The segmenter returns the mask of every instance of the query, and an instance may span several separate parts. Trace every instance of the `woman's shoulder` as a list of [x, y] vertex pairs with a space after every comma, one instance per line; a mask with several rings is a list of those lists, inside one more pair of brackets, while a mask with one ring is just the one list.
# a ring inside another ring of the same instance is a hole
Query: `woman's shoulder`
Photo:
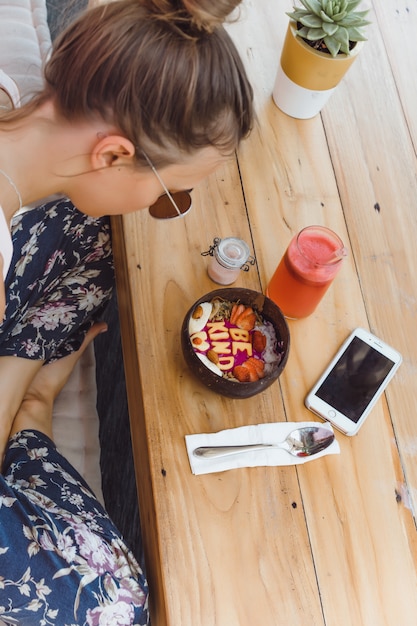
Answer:
[[10, 226], [7, 221], [1, 206], [0, 204], [0, 252], [3, 258], [3, 278], [5, 279], [12, 260], [13, 252], [12, 238], [11, 237]]

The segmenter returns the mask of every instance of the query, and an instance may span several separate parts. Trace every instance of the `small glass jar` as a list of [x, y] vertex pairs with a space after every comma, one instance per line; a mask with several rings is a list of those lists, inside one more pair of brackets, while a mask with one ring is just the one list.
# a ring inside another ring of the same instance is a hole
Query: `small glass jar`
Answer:
[[223, 239], [216, 238], [210, 252], [212, 254], [207, 269], [209, 277], [215, 282], [222, 285], [229, 285], [236, 281], [239, 275], [241, 269], [248, 270], [247, 262], [253, 262], [250, 258], [250, 250], [247, 244], [243, 240], [233, 237]]

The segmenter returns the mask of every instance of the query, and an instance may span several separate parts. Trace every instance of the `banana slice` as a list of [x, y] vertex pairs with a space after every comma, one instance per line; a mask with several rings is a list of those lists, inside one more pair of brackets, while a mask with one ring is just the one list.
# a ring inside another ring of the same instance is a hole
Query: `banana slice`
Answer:
[[192, 313], [190, 317], [189, 322], [188, 330], [190, 335], [194, 334], [201, 331], [206, 325], [212, 311], [213, 305], [208, 302], [203, 302], [196, 306]]

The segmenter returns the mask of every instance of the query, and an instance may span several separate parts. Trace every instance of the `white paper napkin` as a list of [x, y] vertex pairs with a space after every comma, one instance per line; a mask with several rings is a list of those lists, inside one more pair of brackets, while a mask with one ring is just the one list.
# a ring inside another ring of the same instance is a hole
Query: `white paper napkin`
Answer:
[[216, 433], [204, 433], [185, 436], [186, 445], [191, 468], [193, 474], [201, 474], [219, 472], [242, 467], [271, 466], [302, 464], [328, 454], [340, 454], [340, 448], [336, 438], [329, 447], [319, 453], [306, 457], [297, 457], [282, 449], [276, 448], [265, 448], [265, 450], [259, 450], [236, 454], [221, 458], [203, 458], [195, 456], [193, 452], [196, 448], [204, 446], [237, 445], [265, 443], [282, 443], [293, 430], [301, 427], [318, 426], [333, 431], [330, 423], [306, 422], [281, 422], [252, 425], [220, 431]]

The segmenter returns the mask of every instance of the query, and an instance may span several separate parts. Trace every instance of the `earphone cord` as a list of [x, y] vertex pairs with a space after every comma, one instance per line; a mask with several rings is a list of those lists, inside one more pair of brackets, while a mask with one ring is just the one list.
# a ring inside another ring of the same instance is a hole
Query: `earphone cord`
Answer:
[[6, 179], [10, 185], [14, 190], [18, 198], [19, 202], [19, 210], [21, 210], [23, 205], [21, 195], [17, 187], [14, 182], [7, 173], [0, 169], [0, 174], [2, 174]]

